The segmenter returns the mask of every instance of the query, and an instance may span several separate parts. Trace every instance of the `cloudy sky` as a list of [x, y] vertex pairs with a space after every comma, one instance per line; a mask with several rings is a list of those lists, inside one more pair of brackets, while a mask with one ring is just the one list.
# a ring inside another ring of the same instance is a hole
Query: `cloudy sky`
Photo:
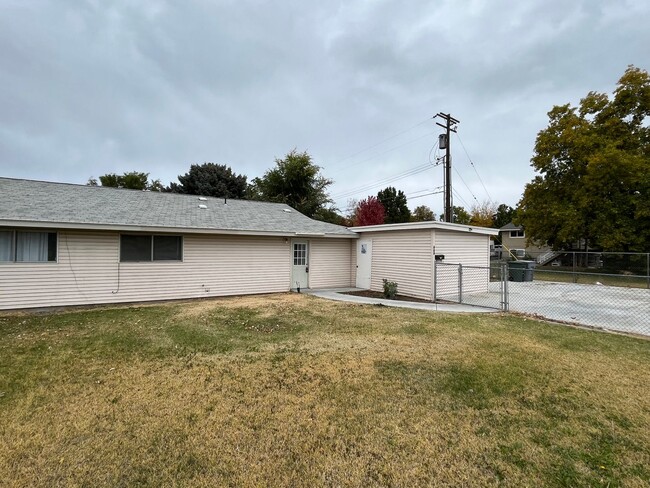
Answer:
[[0, 13], [0, 176], [81, 183], [105, 173], [138, 170], [169, 183], [195, 163], [221, 162], [252, 178], [260, 175], [293, 148], [309, 151], [326, 176], [335, 180], [330, 192], [342, 210], [350, 198], [362, 198], [390, 184], [408, 193], [410, 207], [425, 204], [441, 212], [442, 194], [427, 195], [442, 185], [442, 168], [435, 165], [438, 128], [430, 117], [445, 111], [461, 121], [457, 136], [452, 137], [454, 203], [470, 208], [477, 200], [516, 205], [525, 184], [534, 176], [530, 163], [536, 132], [545, 127], [551, 106], [578, 101], [590, 90], [611, 92], [628, 64], [650, 69], [650, 4], [647, 0], [479, 1], [428, 0], [398, 1], [161, 1], [63, 1], [1, 0]]

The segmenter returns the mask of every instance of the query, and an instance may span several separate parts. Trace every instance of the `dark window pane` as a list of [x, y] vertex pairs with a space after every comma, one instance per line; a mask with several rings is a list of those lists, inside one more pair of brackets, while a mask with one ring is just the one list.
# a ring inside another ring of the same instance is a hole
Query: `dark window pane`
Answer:
[[14, 261], [15, 257], [14, 250], [14, 235], [13, 231], [0, 231], [0, 261]]
[[148, 235], [121, 235], [120, 261], [125, 262], [151, 261], [151, 242], [152, 236]]
[[49, 233], [48, 236], [48, 261], [56, 261], [57, 259], [57, 234], [55, 233]]
[[176, 260], [178, 261], [182, 260], [182, 238], [179, 236], [154, 236], [154, 243], [153, 258], [155, 261], [162, 260]]

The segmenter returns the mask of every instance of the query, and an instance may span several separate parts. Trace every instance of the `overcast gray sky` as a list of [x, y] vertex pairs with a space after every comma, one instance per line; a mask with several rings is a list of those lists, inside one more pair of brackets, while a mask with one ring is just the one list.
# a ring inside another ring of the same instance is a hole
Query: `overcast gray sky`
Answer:
[[[650, 69], [650, 4], [647, 0], [441, 1], [173, 1], [63, 1], [1, 0], [0, 9], [0, 176], [80, 183], [109, 172], [144, 171], [168, 184], [195, 163], [212, 162], [226, 164], [251, 178], [259, 176], [293, 148], [309, 151], [326, 176], [336, 180], [330, 190], [341, 210], [350, 198], [362, 198], [390, 184], [408, 193], [411, 208], [424, 203], [441, 213], [442, 194], [417, 197], [442, 185], [442, 168], [428, 165], [435, 160], [438, 129], [431, 117], [438, 112], [448, 112], [461, 121], [453, 147], [455, 203], [469, 208], [477, 200], [516, 205], [527, 182], [534, 176], [530, 163], [536, 133], [548, 123], [546, 114], [554, 104], [576, 103], [591, 90], [611, 92], [628, 64]], [[408, 177], [393, 179], [412, 170]]]

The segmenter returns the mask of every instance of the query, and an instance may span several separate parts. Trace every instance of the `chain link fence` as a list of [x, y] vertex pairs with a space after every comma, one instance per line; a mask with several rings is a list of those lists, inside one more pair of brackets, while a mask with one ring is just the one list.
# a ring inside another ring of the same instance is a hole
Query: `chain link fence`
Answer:
[[439, 302], [462, 303], [487, 308], [491, 308], [499, 310], [507, 310], [507, 266], [501, 265], [486, 267], [436, 262], [435, 267], [434, 292], [434, 301]]
[[434, 299], [439, 302], [461, 303], [506, 311], [523, 313], [554, 321], [587, 326], [635, 334], [650, 335], [650, 289], [647, 284], [650, 279], [650, 275], [641, 274], [569, 271], [546, 266], [537, 266], [535, 262], [515, 261], [507, 263], [494, 263], [489, 268], [437, 262], [435, 266]]
[[[492, 264], [496, 265], [514, 261], [512, 256], [516, 255], [518, 260], [529, 260], [535, 262], [536, 270], [536, 275], [542, 276], [541, 271], [545, 270], [569, 273], [571, 277], [566, 276], [562, 278], [562, 282], [568, 282], [594, 284], [598, 282], [612, 286], [634, 286], [650, 288], [650, 253], [557, 251], [551, 250], [537, 252], [515, 249], [509, 254], [500, 251], [495, 254]], [[559, 274], [551, 276], [559, 277]]]

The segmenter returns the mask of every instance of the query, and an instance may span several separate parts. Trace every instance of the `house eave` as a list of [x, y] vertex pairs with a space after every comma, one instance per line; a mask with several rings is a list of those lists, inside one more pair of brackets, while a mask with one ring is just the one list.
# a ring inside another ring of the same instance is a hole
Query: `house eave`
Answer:
[[151, 226], [113, 224], [62, 222], [40, 221], [16, 220], [0, 219], [0, 226], [19, 228], [67, 229], [72, 230], [105, 231], [163, 233], [188, 234], [229, 235], [263, 236], [274, 237], [294, 237], [298, 236], [305, 237], [340, 238], [354, 239], [358, 238], [358, 234], [309, 233], [311, 232], [269, 231], [230, 229], [202, 228]]
[[357, 233], [376, 232], [381, 232], [405, 230], [425, 230], [430, 229], [447, 230], [461, 232], [494, 236], [498, 235], [499, 230], [495, 229], [469, 225], [431, 221], [424, 222], [413, 222], [394, 224], [384, 224], [369, 226], [351, 227], [347, 229]]

